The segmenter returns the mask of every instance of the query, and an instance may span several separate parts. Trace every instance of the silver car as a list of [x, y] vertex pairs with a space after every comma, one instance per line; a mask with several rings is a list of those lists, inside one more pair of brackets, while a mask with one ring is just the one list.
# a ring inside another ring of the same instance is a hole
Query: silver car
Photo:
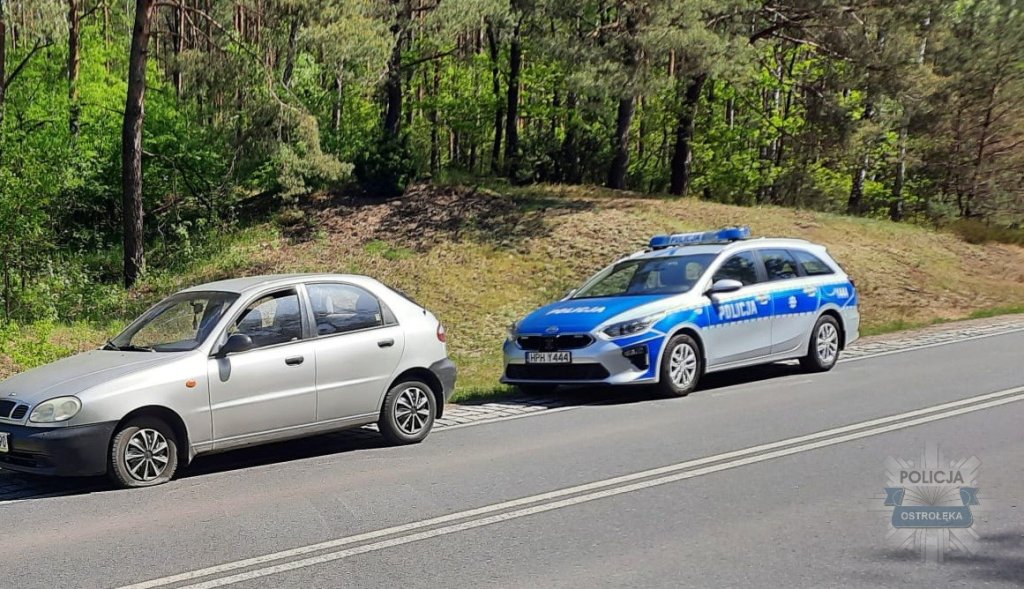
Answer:
[[16, 375], [0, 384], [0, 468], [36, 474], [78, 476], [107, 474], [121, 487], [141, 487], [164, 483], [197, 455], [376, 423], [387, 440], [400, 445], [424, 440], [453, 390], [457, 370], [447, 355], [444, 328], [433, 314], [401, 294], [368, 277], [326, 274], [252, 277], [215, 282], [184, 290], [156, 304], [99, 350], [84, 353]]

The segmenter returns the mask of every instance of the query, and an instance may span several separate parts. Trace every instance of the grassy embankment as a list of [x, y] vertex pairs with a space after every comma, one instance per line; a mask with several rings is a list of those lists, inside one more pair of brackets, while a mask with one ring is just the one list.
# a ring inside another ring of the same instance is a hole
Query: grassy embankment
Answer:
[[[902, 224], [773, 207], [742, 208], [690, 199], [675, 200], [581, 187], [542, 186], [496, 192], [458, 188], [420, 188], [401, 200], [369, 204], [323, 198], [309, 204], [296, 237], [296, 227], [268, 221], [216, 239], [183, 268], [150, 276], [132, 296], [149, 302], [179, 287], [228, 276], [269, 273], [322, 271], [370, 274], [407, 292], [434, 311], [447, 325], [451, 351], [461, 370], [457, 399], [502, 392], [497, 380], [501, 369], [500, 347], [507, 324], [535, 307], [553, 300], [593, 272], [625, 253], [641, 249], [652, 234], [748, 223], [756, 235], [800, 237], [824, 244], [854, 277], [860, 290], [865, 333], [878, 333], [955, 319], [1024, 311], [1024, 247], [995, 244], [970, 244], [954, 235]], [[129, 317], [111, 317], [109, 321], [68, 325], [40, 324], [7, 329], [0, 344], [0, 376], [97, 345], [115, 332]]]

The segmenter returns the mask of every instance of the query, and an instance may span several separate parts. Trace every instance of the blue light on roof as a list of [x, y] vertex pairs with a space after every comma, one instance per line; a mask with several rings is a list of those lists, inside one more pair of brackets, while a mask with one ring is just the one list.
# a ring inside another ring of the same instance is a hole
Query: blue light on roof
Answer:
[[660, 235], [652, 237], [649, 244], [651, 249], [657, 250], [675, 246], [714, 244], [726, 243], [749, 238], [751, 234], [749, 226], [738, 226], [725, 228], [714, 231]]

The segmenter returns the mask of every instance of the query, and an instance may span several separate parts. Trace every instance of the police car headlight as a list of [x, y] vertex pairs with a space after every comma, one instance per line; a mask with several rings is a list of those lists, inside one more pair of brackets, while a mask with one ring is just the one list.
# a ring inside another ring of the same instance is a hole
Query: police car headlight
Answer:
[[514, 340], [517, 334], [520, 321], [514, 321], [507, 326], [507, 337], [509, 341]]
[[621, 322], [610, 325], [603, 330], [603, 333], [612, 338], [623, 337], [643, 332], [665, 316], [665, 311], [640, 318]]

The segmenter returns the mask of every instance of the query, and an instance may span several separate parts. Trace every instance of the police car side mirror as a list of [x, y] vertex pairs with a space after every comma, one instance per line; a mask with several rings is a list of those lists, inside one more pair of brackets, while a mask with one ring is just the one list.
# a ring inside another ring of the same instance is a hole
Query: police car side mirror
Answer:
[[724, 293], [734, 292], [742, 288], [743, 286], [741, 281], [730, 279], [722, 279], [713, 283], [711, 287], [705, 293], [709, 295]]

